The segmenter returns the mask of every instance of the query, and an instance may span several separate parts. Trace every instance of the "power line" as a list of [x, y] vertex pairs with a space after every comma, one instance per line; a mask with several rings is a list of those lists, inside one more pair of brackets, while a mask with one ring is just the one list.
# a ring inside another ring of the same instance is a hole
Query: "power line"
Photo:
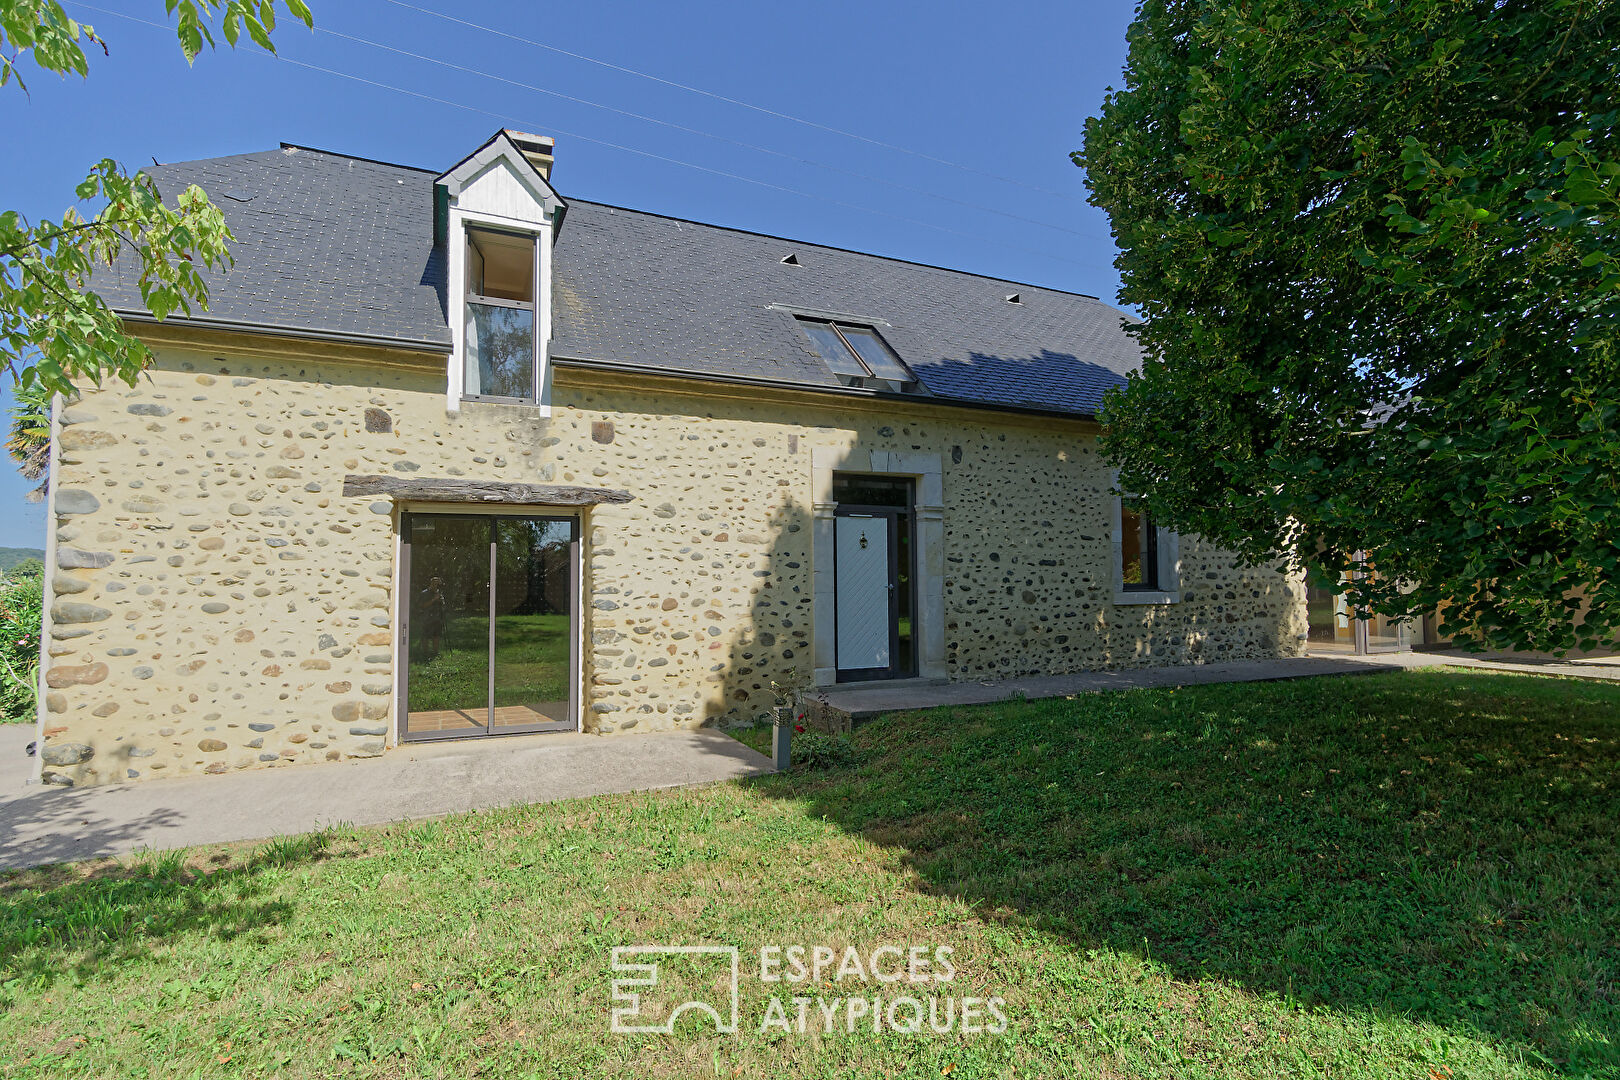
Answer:
[[683, 133], [716, 140], [733, 146], [839, 174], [870, 183], [875, 183], [940, 201], [1098, 242], [1107, 242], [1097, 235], [967, 200], [961, 199], [767, 147], [543, 87], [343, 32], [317, 26], [316, 32], [522, 89], [664, 127]]
[[1072, 200], [1078, 198], [1071, 192], [1065, 192], [1033, 185], [1016, 178], [993, 173], [909, 148], [838, 128], [634, 69], [437, 11], [400, 0], [384, 0], [393, 5], [616, 71], [839, 136], [848, 138], [990, 179], [1049, 195]]
[[[846, 209], [921, 227], [1093, 270], [1103, 269], [1100, 264], [1084, 262], [1037, 249], [847, 202], [832, 197], [746, 176], [559, 128], [554, 125], [543, 125], [556, 134], [642, 157], [789, 194], [824, 202]], [[533, 121], [386, 83], [274, 53], [254, 53], [254, 55], [437, 104], [494, 118], [503, 125], [535, 126]], [[163, 31], [171, 30], [167, 25], [75, 0], [68, 0], [70, 5]]]

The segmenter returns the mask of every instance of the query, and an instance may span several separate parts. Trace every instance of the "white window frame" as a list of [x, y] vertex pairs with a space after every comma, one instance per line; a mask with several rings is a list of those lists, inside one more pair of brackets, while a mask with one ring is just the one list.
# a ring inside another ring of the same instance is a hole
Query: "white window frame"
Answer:
[[1166, 605], [1180, 603], [1182, 597], [1181, 564], [1179, 535], [1168, 528], [1153, 526], [1156, 533], [1157, 565], [1159, 589], [1125, 588], [1124, 576], [1123, 537], [1123, 499], [1118, 494], [1111, 496], [1111, 543], [1114, 598], [1115, 605]]
[[[537, 223], [450, 206], [448, 213], [448, 311], [454, 343], [448, 366], [447, 409], [456, 413], [465, 401], [537, 407], [542, 417], [550, 417], [551, 395], [551, 372], [550, 368], [552, 231], [550, 220]], [[534, 339], [534, 399], [465, 395], [466, 360], [467, 246], [469, 228], [483, 228], [533, 237], [535, 242], [534, 299], [535, 320]]]

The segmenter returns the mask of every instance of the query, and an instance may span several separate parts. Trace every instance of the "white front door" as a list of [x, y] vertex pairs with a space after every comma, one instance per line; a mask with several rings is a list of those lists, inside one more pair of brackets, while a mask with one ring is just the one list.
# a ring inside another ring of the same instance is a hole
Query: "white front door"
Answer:
[[887, 516], [842, 515], [835, 518], [836, 546], [836, 601], [837, 667], [842, 671], [884, 669], [891, 667], [891, 594], [892, 590], [889, 523]]

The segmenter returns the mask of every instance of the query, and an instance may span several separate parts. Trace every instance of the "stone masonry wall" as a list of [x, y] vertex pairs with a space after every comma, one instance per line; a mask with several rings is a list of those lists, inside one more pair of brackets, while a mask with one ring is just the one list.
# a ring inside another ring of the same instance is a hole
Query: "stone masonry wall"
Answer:
[[1300, 654], [1305, 630], [1302, 584], [1276, 572], [1238, 568], [1234, 556], [1192, 537], [1181, 537], [1181, 601], [1173, 604], [1116, 604], [1113, 477], [1092, 440], [1047, 424], [1043, 429], [999, 430], [994, 426], [946, 430], [945, 509], [947, 656], [953, 679], [995, 679], [1086, 670], [1272, 658]]
[[552, 418], [521, 407], [472, 402], [446, 415], [442, 367], [369, 364], [247, 344], [208, 349], [159, 346], [157, 366], [133, 390], [120, 384], [88, 391], [62, 414], [53, 502], [57, 540], [47, 682], [44, 776], [49, 783], [109, 783], [377, 755], [394, 739], [394, 504], [340, 494], [345, 473], [472, 477], [625, 488], [635, 501], [584, 512], [584, 727], [593, 732], [643, 731], [754, 717], [771, 705], [771, 684], [809, 673], [812, 649], [812, 449], [938, 452], [944, 462], [946, 651], [953, 679], [1145, 664], [1268, 657], [1296, 652], [1304, 615], [1297, 585], [1270, 571], [1234, 571], [1227, 557], [1184, 539], [1184, 603], [1150, 608], [1113, 605], [1109, 479], [1082, 424], [919, 406], [900, 415], [894, 406], [688, 383], [559, 370]]

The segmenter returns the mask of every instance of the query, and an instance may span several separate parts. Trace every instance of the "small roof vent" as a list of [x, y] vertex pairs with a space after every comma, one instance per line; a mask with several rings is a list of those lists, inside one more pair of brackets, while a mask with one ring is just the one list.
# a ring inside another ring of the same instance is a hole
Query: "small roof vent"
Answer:
[[1021, 295], [1016, 292], [1006, 294], [1004, 298], [1006, 302], [1014, 304], [1022, 304]]
[[231, 189], [223, 192], [224, 197], [240, 202], [246, 202], [252, 200], [257, 193], [242, 189]]
[[790, 253], [780, 258], [780, 262], [785, 265], [794, 266], [800, 265], [799, 259], [795, 253]]

